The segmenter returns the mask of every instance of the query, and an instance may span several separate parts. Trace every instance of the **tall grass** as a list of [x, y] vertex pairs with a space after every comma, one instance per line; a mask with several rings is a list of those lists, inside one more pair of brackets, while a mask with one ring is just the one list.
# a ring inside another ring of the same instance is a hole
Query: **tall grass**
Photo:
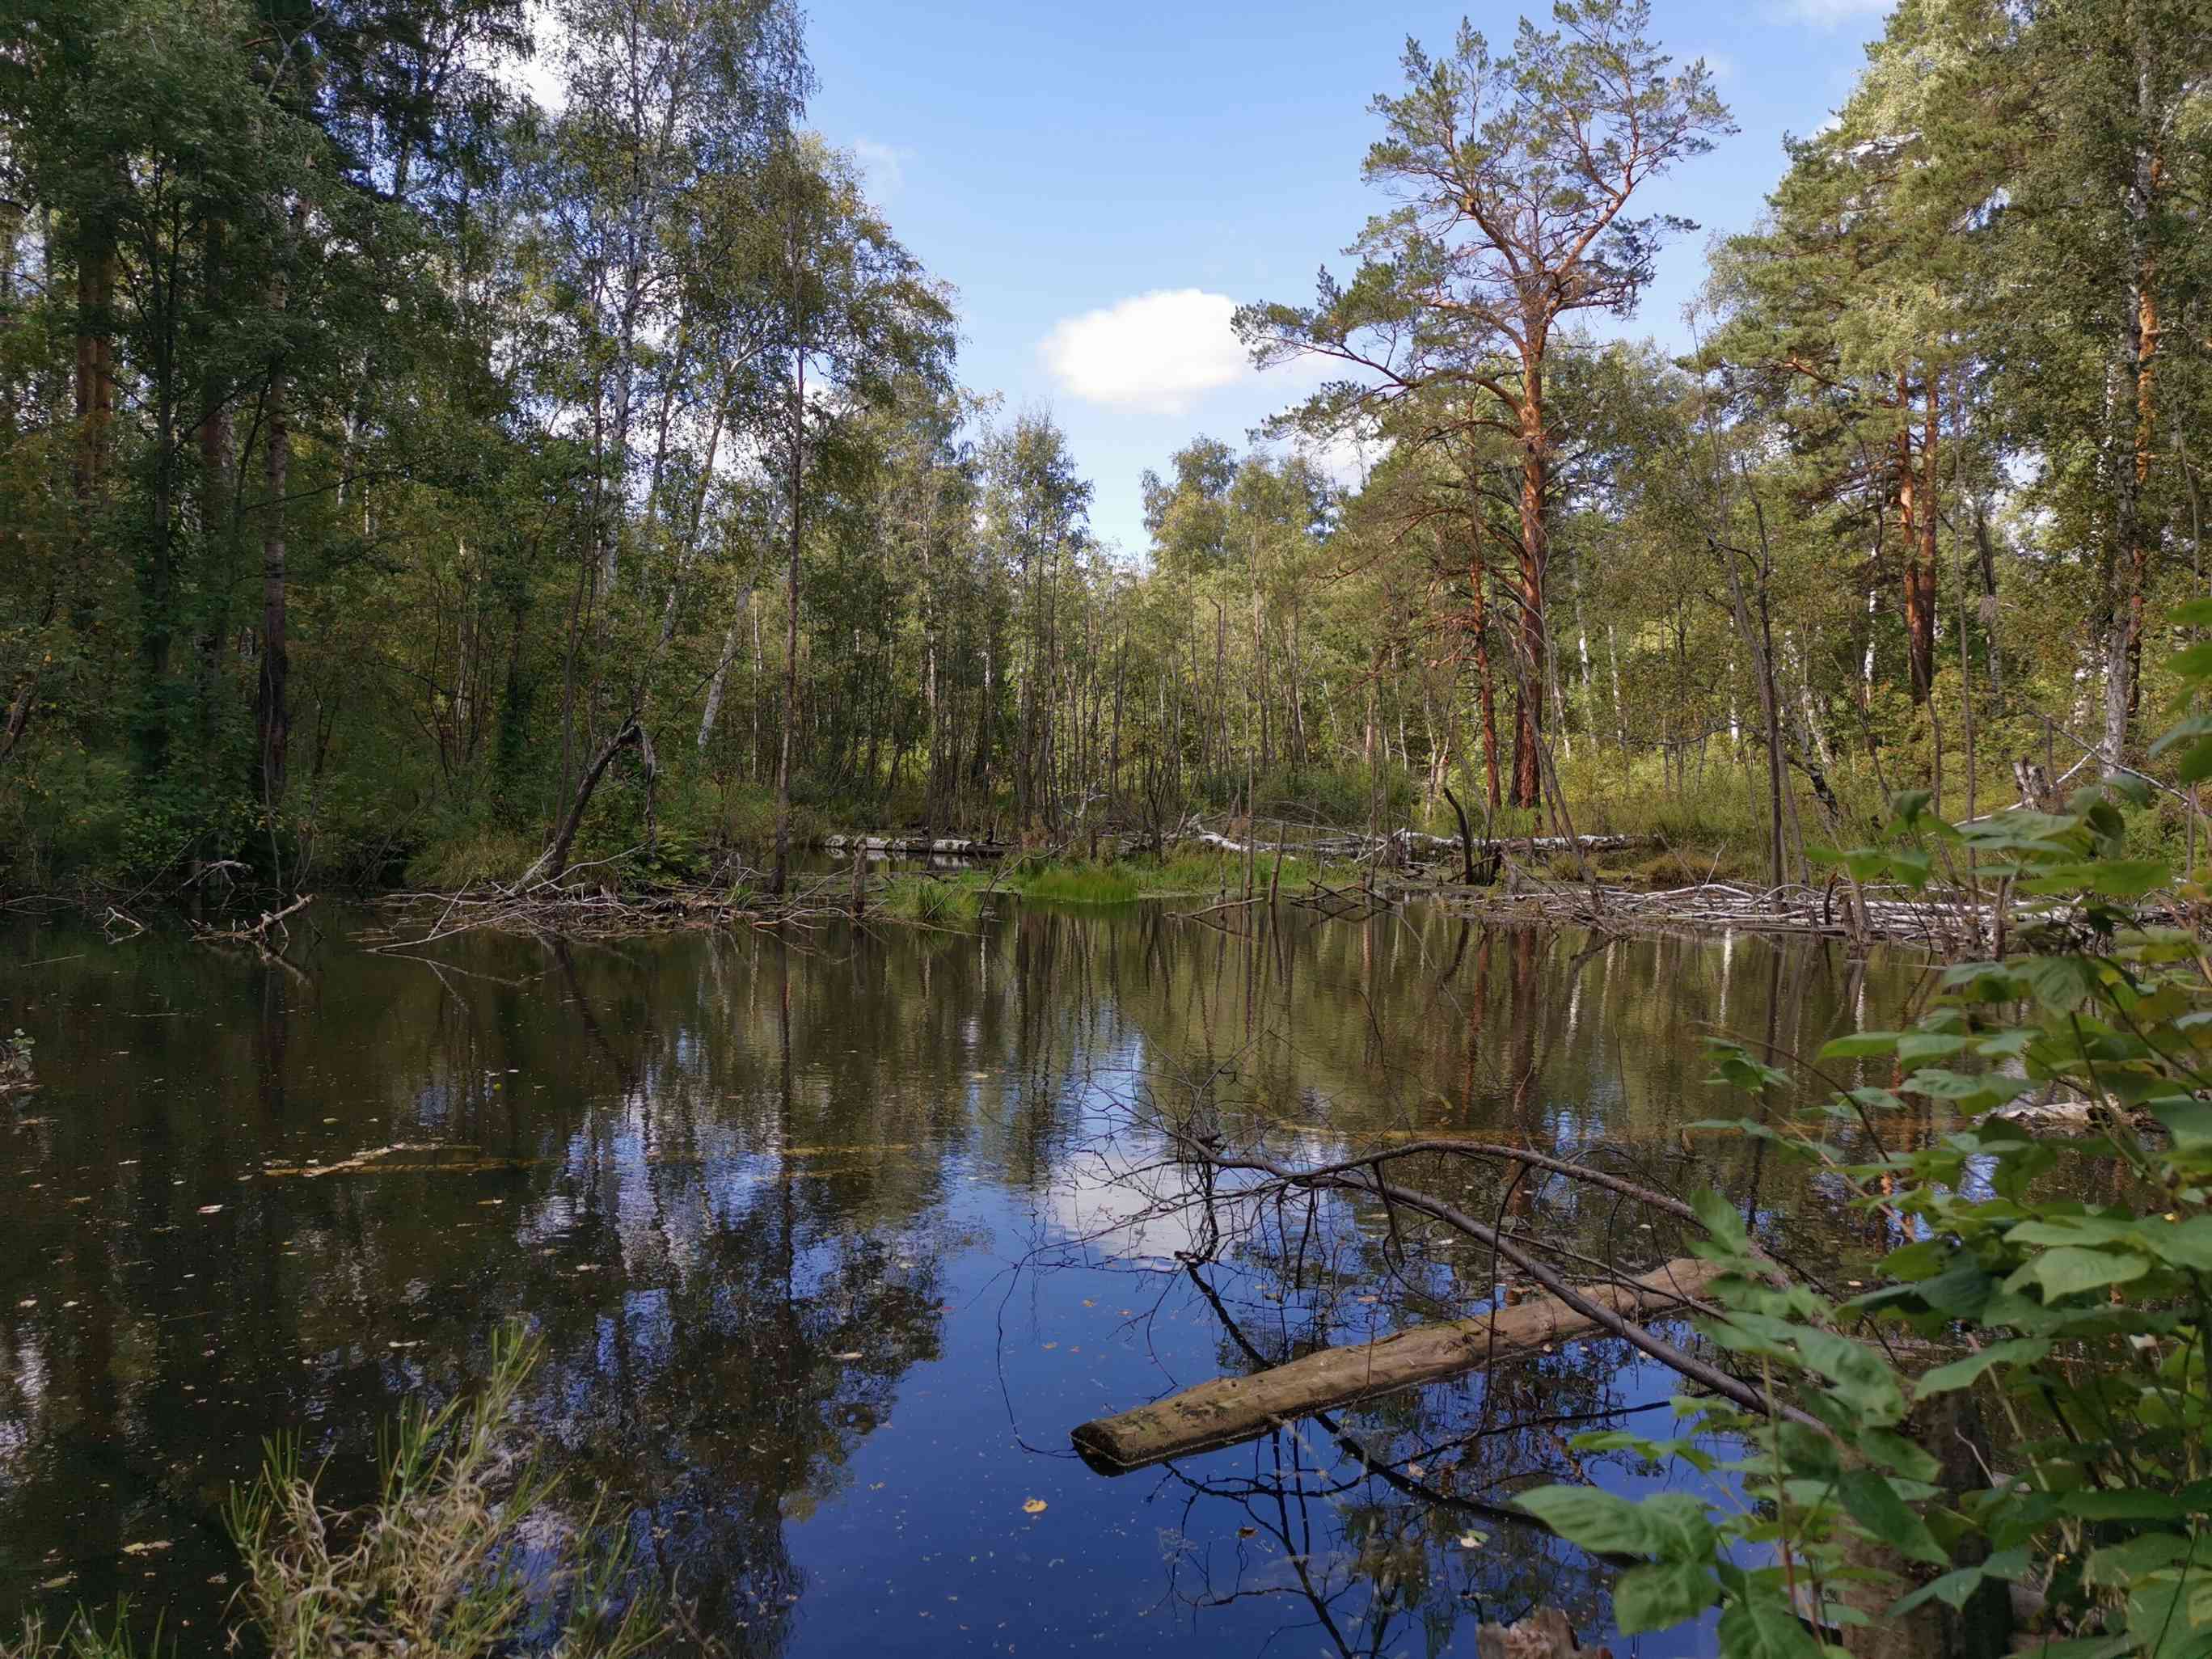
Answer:
[[927, 925], [954, 925], [975, 920], [981, 912], [981, 879], [971, 872], [948, 876], [904, 874], [894, 876], [877, 905], [879, 911], [898, 920]]
[[[520, 1393], [541, 1352], [517, 1328], [495, 1338], [489, 1374], [480, 1390], [434, 1411], [410, 1406], [394, 1432], [378, 1502], [357, 1514], [332, 1511], [323, 1504], [291, 1437], [271, 1442], [259, 1480], [233, 1496], [225, 1518], [244, 1562], [238, 1601], [274, 1659], [481, 1659], [512, 1651], [521, 1637], [547, 1632], [550, 1659], [634, 1659], [666, 1633], [657, 1600], [619, 1594], [629, 1553], [595, 1510], [574, 1527], [549, 1513], [555, 1482], [536, 1457], [520, 1413]], [[0, 1659], [131, 1659], [138, 1652], [126, 1632], [126, 1609], [118, 1607], [106, 1629], [83, 1612], [53, 1639], [34, 1619], [0, 1653]]]

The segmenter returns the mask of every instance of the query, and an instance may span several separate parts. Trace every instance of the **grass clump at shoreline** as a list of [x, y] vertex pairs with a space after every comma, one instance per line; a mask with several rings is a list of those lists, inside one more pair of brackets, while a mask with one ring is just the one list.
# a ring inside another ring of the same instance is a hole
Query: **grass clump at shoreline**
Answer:
[[914, 874], [894, 875], [876, 906], [883, 913], [896, 920], [927, 925], [953, 925], [974, 921], [981, 915], [982, 886], [971, 871], [946, 875]]
[[[1180, 850], [1164, 858], [1140, 854], [1109, 860], [1059, 860], [1024, 862], [1006, 872], [1001, 884], [1027, 899], [1047, 902], [1111, 905], [1152, 898], [1188, 898], [1243, 892], [1248, 866], [1243, 856], [1210, 848]], [[1324, 866], [1317, 860], [1285, 855], [1281, 861], [1279, 885], [1286, 889], [1304, 888], [1321, 877]], [[1277, 877], [1275, 857], [1264, 854], [1250, 866], [1255, 892], [1264, 892]]]
[[[622, 1532], [595, 1510], [572, 1522], [550, 1513], [556, 1481], [535, 1456], [534, 1436], [523, 1422], [520, 1394], [543, 1350], [514, 1326], [495, 1337], [483, 1385], [435, 1410], [410, 1405], [394, 1432], [378, 1502], [361, 1512], [338, 1513], [324, 1505], [292, 1437], [272, 1441], [260, 1480], [233, 1495], [224, 1517], [243, 1564], [238, 1603], [274, 1658], [483, 1659], [512, 1651], [525, 1635], [550, 1634], [562, 1659], [632, 1659], [653, 1650], [668, 1632], [659, 1598], [623, 1589], [631, 1560]], [[12, 1641], [0, 1640], [0, 1659], [129, 1659], [171, 1652], [157, 1629], [143, 1648], [131, 1637], [127, 1604], [102, 1621], [82, 1610], [57, 1638], [33, 1615]]]

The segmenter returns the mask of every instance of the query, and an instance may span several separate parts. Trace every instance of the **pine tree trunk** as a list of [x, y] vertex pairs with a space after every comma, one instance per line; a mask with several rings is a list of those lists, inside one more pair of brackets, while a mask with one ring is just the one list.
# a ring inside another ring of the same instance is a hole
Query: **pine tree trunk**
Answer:
[[1541, 738], [1542, 688], [1548, 658], [1545, 612], [1545, 574], [1547, 554], [1548, 458], [1540, 367], [1532, 360], [1525, 368], [1520, 417], [1522, 454], [1520, 491], [1519, 607], [1516, 652], [1519, 667], [1511, 805], [1528, 810], [1540, 804], [1540, 775], [1538, 745]]

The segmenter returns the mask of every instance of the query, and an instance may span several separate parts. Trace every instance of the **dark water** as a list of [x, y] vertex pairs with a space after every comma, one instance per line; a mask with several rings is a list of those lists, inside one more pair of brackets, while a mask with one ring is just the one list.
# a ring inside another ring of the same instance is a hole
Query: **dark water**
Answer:
[[[473, 933], [417, 958], [369, 954], [350, 935], [374, 918], [325, 911], [294, 972], [163, 933], [115, 945], [76, 925], [0, 933], [0, 1025], [34, 1037], [40, 1089], [0, 1103], [0, 1633], [34, 1606], [58, 1615], [126, 1593], [194, 1651], [218, 1651], [235, 1568], [212, 1513], [275, 1430], [296, 1430], [335, 1502], [368, 1496], [379, 1433], [409, 1395], [442, 1400], [477, 1375], [500, 1322], [525, 1318], [546, 1345], [527, 1397], [580, 1506], [597, 1492], [632, 1510], [640, 1570], [676, 1586], [729, 1653], [1472, 1653], [1474, 1624], [1558, 1605], [1594, 1640], [1608, 1630], [1607, 1569], [1493, 1511], [1519, 1487], [1579, 1474], [1626, 1490], [1641, 1476], [1570, 1449], [1567, 1437], [1670, 1395], [1669, 1379], [1595, 1341], [1150, 1472], [1103, 1479], [1068, 1453], [1074, 1423], [1325, 1340], [1355, 1340], [1489, 1294], [1489, 1267], [1345, 1209], [1231, 1238], [1196, 1275], [1176, 1260], [1197, 1243], [1188, 1212], [1144, 1218], [1115, 1176], [1147, 1150], [1124, 1133], [1133, 1109], [1199, 1099], [1317, 1155], [1356, 1136], [1449, 1127], [1608, 1155], [1683, 1185], [1711, 1182], [1833, 1261], [1852, 1228], [1747, 1139], [1683, 1135], [1691, 1120], [1740, 1109], [1705, 1087], [1702, 1036], [1719, 1029], [1808, 1051], [1844, 1024], [1893, 1018], [1919, 982], [1915, 968], [1744, 940], [1604, 942], [1426, 918], [1325, 925], [1293, 914], [1252, 939], [1149, 908], [1090, 915], [1033, 909], [969, 933], [696, 933], [586, 945]], [[1592, 1254], [1653, 1259], [1673, 1245], [1560, 1182], [1498, 1183], [1456, 1174], [1465, 1200]], [[442, 1147], [447, 1167], [340, 1171], [295, 1174], [392, 1145]], [[1641, 1643], [1647, 1654], [1702, 1650], [1695, 1631]]]

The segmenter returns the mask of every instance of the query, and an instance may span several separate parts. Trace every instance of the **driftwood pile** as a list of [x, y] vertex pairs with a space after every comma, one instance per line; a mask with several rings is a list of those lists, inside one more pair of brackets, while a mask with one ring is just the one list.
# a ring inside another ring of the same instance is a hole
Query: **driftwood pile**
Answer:
[[1815, 935], [1842, 939], [1922, 945], [1951, 955], [1996, 951], [2005, 935], [2030, 926], [2064, 920], [2071, 907], [2043, 900], [2003, 903], [1960, 890], [1850, 887], [1839, 882], [1820, 889], [1793, 884], [1773, 889], [1709, 880], [1684, 887], [1653, 890], [1552, 884], [1480, 896], [1456, 905], [1486, 916], [1638, 933], [1673, 929]]
[[[1352, 833], [1321, 835], [1308, 839], [1276, 841], [1242, 840], [1193, 824], [1177, 837], [1237, 854], [1300, 856], [1335, 860], [1364, 861], [1380, 858], [1383, 862], [1404, 865], [1435, 858], [1456, 857], [1466, 849], [1457, 839], [1401, 829], [1375, 836]], [[1608, 835], [1571, 837], [1545, 836], [1474, 840], [1468, 845], [1476, 860], [1504, 854], [1545, 857], [1575, 849], [1589, 855], [1657, 845], [1656, 836]]]
[[[528, 878], [511, 887], [490, 883], [451, 894], [402, 891], [384, 901], [407, 920], [362, 935], [369, 948], [386, 952], [404, 952], [483, 929], [584, 939], [621, 937], [678, 928], [718, 927], [742, 924], [769, 928], [856, 915], [864, 908], [865, 889], [854, 886], [854, 877], [834, 872], [792, 887], [780, 897], [753, 885], [762, 872], [726, 866], [714, 886], [629, 893], [576, 878], [593, 865], [571, 865], [564, 878]], [[627, 854], [595, 863], [614, 864]]]

